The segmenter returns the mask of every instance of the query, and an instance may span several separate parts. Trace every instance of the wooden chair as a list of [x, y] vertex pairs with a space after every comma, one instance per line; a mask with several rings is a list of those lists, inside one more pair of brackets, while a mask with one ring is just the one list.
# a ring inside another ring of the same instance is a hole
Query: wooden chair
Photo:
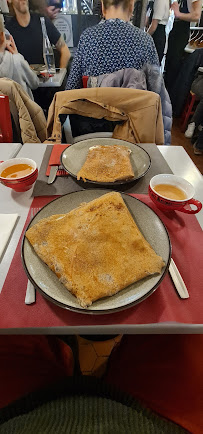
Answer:
[[0, 95], [0, 143], [12, 143], [13, 141], [13, 135], [11, 117], [9, 104], [9, 100], [8, 96], [2, 95]]

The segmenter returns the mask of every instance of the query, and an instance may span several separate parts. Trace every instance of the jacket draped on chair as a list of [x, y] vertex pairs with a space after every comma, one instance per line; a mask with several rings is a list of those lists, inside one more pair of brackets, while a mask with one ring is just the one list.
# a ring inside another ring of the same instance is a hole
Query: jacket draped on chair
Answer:
[[113, 132], [113, 138], [124, 140], [134, 143], [147, 143], [164, 144], [164, 132], [160, 96], [153, 92], [145, 91], [136, 89], [114, 88], [91, 88], [85, 89], [69, 90], [56, 93], [49, 109], [47, 127], [49, 141], [61, 143], [62, 131], [59, 115], [64, 114], [77, 114], [83, 116], [99, 119], [103, 118], [110, 121], [122, 121], [122, 123], [116, 126]]
[[9, 101], [11, 113], [13, 116], [14, 122], [19, 124], [21, 137], [23, 143], [43, 143], [46, 138], [46, 119], [44, 115], [43, 111], [40, 106], [30, 99], [28, 95], [19, 84], [12, 80], [5, 78], [0, 78], [0, 93], [9, 97]]

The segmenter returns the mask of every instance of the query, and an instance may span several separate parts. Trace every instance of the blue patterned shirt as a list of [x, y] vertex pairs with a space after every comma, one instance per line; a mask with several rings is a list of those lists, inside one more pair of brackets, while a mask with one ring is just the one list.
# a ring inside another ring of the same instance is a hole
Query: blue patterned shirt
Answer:
[[155, 46], [152, 37], [147, 33], [129, 23], [119, 19], [111, 19], [101, 22], [95, 26], [86, 29], [82, 34], [80, 38], [76, 53], [74, 57], [69, 76], [66, 85], [66, 89], [73, 89], [82, 88], [82, 76], [98, 76], [102, 74], [110, 73], [125, 68], [132, 68], [141, 69], [145, 63], [154, 64], [159, 66], [159, 61]]

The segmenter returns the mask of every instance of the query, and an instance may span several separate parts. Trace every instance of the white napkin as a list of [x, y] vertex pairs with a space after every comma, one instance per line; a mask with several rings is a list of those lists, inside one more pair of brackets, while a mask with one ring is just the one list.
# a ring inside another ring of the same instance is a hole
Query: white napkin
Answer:
[[18, 218], [18, 214], [0, 214], [0, 262], [8, 242], [10, 238], [10, 236], [15, 225], [17, 218]]

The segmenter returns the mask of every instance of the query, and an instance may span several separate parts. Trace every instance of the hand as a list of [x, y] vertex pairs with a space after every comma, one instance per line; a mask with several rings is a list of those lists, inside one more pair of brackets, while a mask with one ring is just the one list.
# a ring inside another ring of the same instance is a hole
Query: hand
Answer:
[[11, 34], [10, 36], [10, 39], [8, 40], [6, 40], [6, 49], [13, 54], [18, 54], [18, 51], [13, 38]]
[[180, 13], [179, 6], [178, 2], [176, 1], [171, 5], [171, 9], [174, 11], [175, 17], [177, 17], [178, 18]]
[[147, 31], [149, 27], [149, 18], [147, 15], [145, 22], [145, 31]]
[[60, 8], [55, 8], [55, 6], [50, 6], [46, 8], [47, 14], [50, 19], [53, 20], [56, 18], [60, 10]]

